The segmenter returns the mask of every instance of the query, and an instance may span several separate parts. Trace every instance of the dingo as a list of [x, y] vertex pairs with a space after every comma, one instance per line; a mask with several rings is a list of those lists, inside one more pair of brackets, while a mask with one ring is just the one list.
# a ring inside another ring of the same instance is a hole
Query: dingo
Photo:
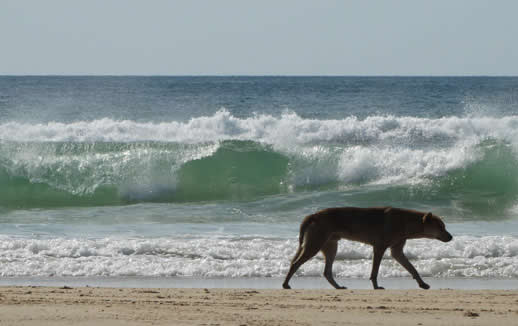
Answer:
[[386, 249], [390, 247], [392, 257], [406, 269], [423, 289], [430, 289], [429, 285], [424, 282], [414, 267], [403, 253], [403, 248], [407, 239], [422, 238], [437, 239], [447, 243], [453, 236], [445, 230], [445, 225], [439, 217], [435, 215], [412, 210], [388, 207], [370, 208], [343, 207], [325, 209], [306, 217], [300, 226], [299, 247], [291, 263], [289, 271], [283, 284], [283, 288], [290, 289], [289, 281], [298, 268], [321, 250], [325, 258], [324, 275], [331, 285], [338, 289], [347, 288], [337, 284], [332, 275], [332, 266], [337, 250], [337, 242], [342, 238], [365, 243], [373, 246], [373, 261], [370, 279], [375, 289], [384, 289], [377, 284], [377, 277], [380, 263]]

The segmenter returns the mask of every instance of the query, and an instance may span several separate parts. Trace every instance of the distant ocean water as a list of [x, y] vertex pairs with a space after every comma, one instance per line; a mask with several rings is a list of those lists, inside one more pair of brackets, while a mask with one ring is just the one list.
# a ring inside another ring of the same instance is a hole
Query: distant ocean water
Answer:
[[[304, 216], [329, 206], [394, 206], [430, 211], [442, 216], [455, 237], [451, 243], [416, 239], [407, 244], [406, 253], [424, 277], [518, 279], [518, 78], [454, 77], [4, 77], [0, 77], [0, 276], [5, 277], [99, 277], [272, 278], [284, 276], [298, 244], [298, 226]], [[371, 248], [343, 240], [333, 269], [339, 278], [368, 278], [371, 264]], [[389, 257], [382, 262], [380, 277], [409, 277], [408, 273]], [[323, 271], [323, 259], [316, 257], [301, 268], [299, 276], [319, 276]]]

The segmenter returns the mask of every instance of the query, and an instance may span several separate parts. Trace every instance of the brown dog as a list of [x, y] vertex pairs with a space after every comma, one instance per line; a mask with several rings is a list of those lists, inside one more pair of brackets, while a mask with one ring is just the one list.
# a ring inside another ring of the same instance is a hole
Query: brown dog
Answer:
[[429, 285], [424, 282], [416, 270], [403, 253], [403, 248], [407, 239], [422, 238], [437, 239], [447, 243], [453, 236], [445, 230], [445, 225], [439, 217], [435, 215], [412, 210], [388, 207], [369, 208], [342, 207], [325, 209], [306, 217], [300, 226], [299, 247], [291, 263], [290, 269], [283, 284], [283, 288], [290, 289], [289, 281], [298, 268], [321, 250], [325, 257], [324, 277], [336, 288], [341, 290], [346, 288], [337, 284], [332, 275], [332, 266], [337, 250], [337, 243], [341, 238], [362, 242], [373, 246], [373, 264], [370, 279], [375, 289], [384, 289], [377, 284], [377, 277], [380, 263], [386, 249], [390, 247], [392, 257], [406, 269], [423, 289], [430, 289]]

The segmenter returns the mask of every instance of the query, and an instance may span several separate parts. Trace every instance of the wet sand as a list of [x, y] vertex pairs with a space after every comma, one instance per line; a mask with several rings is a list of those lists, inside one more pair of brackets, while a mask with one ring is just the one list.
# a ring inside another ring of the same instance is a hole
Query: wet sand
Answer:
[[9, 286], [0, 288], [0, 325], [198, 325], [390, 325], [485, 325], [497, 323], [501, 326], [518, 324], [518, 291], [492, 290], [379, 290], [294, 290], [242, 289], [132, 288], [54, 287]]

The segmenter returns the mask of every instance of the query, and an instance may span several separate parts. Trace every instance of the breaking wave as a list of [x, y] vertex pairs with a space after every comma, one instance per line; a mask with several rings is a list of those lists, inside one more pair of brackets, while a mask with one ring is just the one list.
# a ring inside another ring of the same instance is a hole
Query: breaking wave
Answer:
[[259, 115], [238, 119], [224, 109], [212, 115], [181, 122], [147, 123], [106, 119], [68, 123], [27, 124], [15, 122], [0, 123], [0, 207], [15, 208], [77, 206], [120, 205], [137, 202], [192, 202], [218, 200], [252, 200], [258, 197], [304, 191], [345, 191], [363, 189], [367, 196], [387, 196], [394, 200], [410, 197], [414, 200], [444, 200], [464, 208], [488, 214], [497, 209], [503, 210], [515, 207], [518, 196], [518, 117], [447, 117], [436, 119], [410, 117], [372, 116], [362, 119], [353, 116], [338, 120], [320, 120], [306, 119], [288, 111], [279, 116]]

